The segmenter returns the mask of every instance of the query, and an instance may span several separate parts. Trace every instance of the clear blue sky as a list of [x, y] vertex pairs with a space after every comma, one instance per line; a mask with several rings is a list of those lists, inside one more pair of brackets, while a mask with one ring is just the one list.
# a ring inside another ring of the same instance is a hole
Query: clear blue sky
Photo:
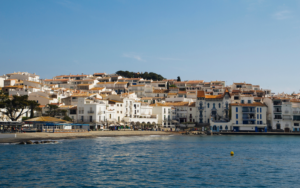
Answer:
[[300, 48], [300, 0], [281, 1], [275, 0], [214, 0], [208, 1], [194, 0], [117, 0], [60, 1], [50, 0], [0, 0], [0, 74], [9, 73], [15, 71], [26, 71], [39, 74], [43, 78], [51, 78], [56, 75], [65, 74], [75, 74], [101, 72], [113, 73], [120, 70], [156, 72], [168, 78], [175, 78], [180, 75], [182, 80], [188, 80], [202, 79], [206, 81], [225, 80], [229, 86], [234, 82], [248, 82], [254, 84], [260, 84], [262, 88], [269, 88], [276, 92], [299, 92]]

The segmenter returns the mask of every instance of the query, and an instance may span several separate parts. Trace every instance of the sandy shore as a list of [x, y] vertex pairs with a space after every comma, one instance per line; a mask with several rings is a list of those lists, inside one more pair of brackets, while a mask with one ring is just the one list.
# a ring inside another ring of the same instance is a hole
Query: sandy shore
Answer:
[[89, 131], [91, 132], [79, 133], [28, 133], [6, 134], [0, 134], [0, 143], [15, 143], [23, 141], [34, 140], [46, 140], [65, 139], [86, 138], [107, 137], [128, 136], [137, 136], [158, 135], [164, 135], [177, 134], [173, 132], [151, 131]]

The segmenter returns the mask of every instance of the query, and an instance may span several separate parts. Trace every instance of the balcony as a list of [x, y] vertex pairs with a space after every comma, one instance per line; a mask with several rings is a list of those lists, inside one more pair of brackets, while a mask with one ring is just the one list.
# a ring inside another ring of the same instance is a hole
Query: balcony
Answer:
[[86, 113], [90, 114], [94, 114], [95, 111], [89, 111]]
[[281, 106], [282, 104], [282, 102], [280, 102], [274, 101], [273, 104], [275, 106]]
[[285, 120], [292, 120], [292, 117], [287, 117], [283, 116], [282, 119]]
[[274, 109], [274, 113], [282, 113], [282, 109], [278, 108], [274, 108], [273, 111]]

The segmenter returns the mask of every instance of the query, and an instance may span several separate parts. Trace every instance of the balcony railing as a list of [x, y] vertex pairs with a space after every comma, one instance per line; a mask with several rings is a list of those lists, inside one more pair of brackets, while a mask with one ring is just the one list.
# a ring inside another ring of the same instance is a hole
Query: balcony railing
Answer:
[[88, 114], [94, 114], [95, 111], [88, 111]]
[[292, 117], [282, 117], [283, 120], [292, 120]]

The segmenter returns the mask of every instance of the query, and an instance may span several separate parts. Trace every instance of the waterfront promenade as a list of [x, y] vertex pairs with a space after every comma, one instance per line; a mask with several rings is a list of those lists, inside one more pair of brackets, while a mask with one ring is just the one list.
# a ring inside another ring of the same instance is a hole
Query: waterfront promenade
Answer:
[[44, 133], [40, 132], [34, 133], [27, 133], [5, 134], [0, 134], [0, 143], [15, 143], [23, 141], [36, 140], [66, 139], [85, 138], [106, 137], [128, 136], [137, 136], [158, 135], [165, 135], [176, 134], [176, 132], [151, 131], [89, 131], [91, 132], [75, 133]]

